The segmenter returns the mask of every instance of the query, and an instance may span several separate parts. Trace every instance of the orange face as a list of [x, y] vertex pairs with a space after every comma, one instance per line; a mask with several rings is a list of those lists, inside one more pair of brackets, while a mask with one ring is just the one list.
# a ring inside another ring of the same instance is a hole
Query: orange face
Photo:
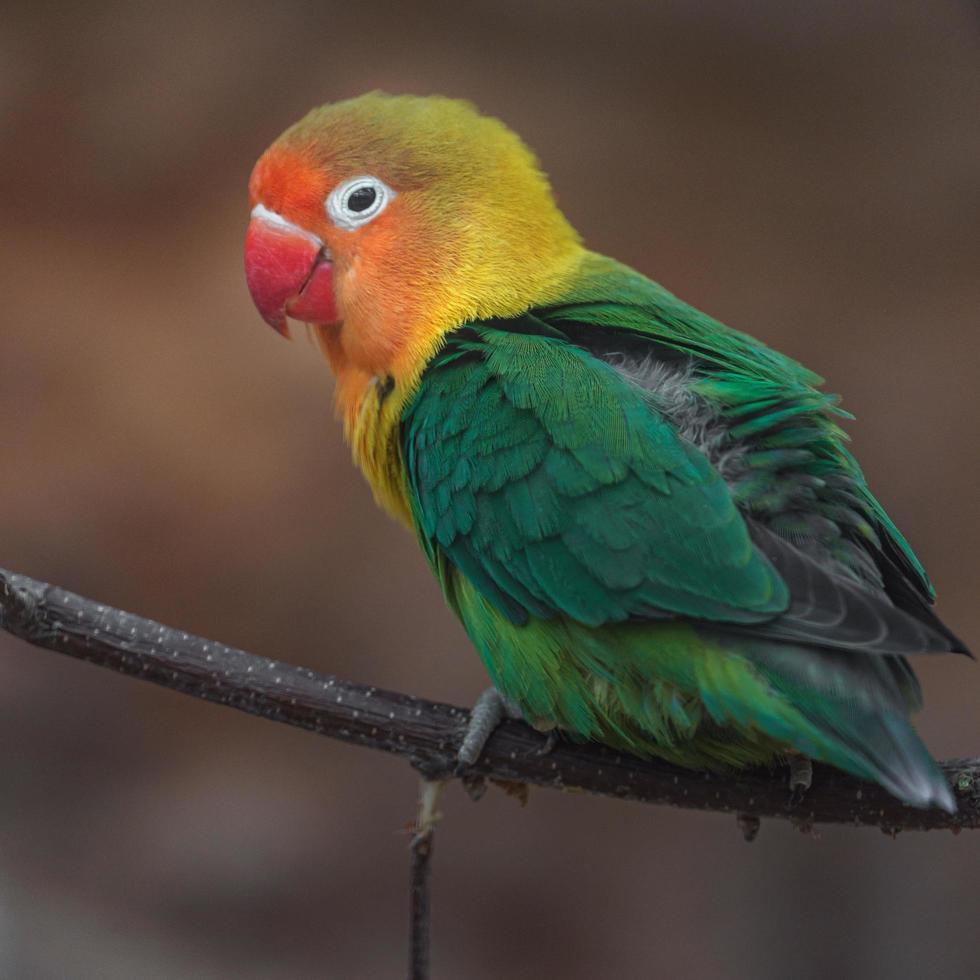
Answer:
[[[275, 145], [257, 163], [250, 182], [250, 198], [253, 208], [245, 248], [246, 277], [252, 297], [266, 322], [288, 337], [287, 316], [325, 329], [325, 333], [343, 333], [345, 323], [356, 322], [359, 329], [346, 332], [345, 347], [366, 369], [379, 368], [392, 354], [398, 331], [390, 326], [410, 313], [403, 282], [424, 237], [397, 190], [375, 174], [334, 174], [311, 155]], [[414, 243], [412, 248], [398, 248], [405, 241]]]
[[287, 316], [313, 325], [336, 372], [394, 379], [415, 376], [448, 330], [473, 319], [510, 315], [543, 298], [579, 249], [577, 238], [553, 203], [548, 185], [527, 148], [499, 122], [480, 115], [470, 105], [439, 98], [395, 97], [375, 93], [315, 110], [285, 133], [259, 160], [249, 181], [252, 212], [244, 256], [249, 289], [263, 318], [285, 335]]

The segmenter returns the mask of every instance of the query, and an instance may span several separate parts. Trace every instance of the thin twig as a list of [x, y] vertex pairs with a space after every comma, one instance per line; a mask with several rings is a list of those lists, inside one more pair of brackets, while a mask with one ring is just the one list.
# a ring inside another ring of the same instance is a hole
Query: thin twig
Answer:
[[414, 835], [411, 843], [410, 888], [410, 943], [409, 980], [429, 980], [431, 902], [430, 897], [431, 866], [434, 843], [434, 829], [440, 815], [437, 811], [438, 801], [444, 782], [428, 780], [423, 777], [420, 781], [419, 809]]
[[[352, 743], [403, 756], [430, 781], [456, 778], [456, 751], [469, 714], [463, 709], [317, 674], [305, 668], [263, 658], [132, 615], [29, 578], [0, 570], [0, 627], [26, 641], [185, 693]], [[806, 828], [818, 822], [876, 826], [891, 834], [903, 830], [980, 828], [980, 759], [951, 760], [941, 764], [955, 792], [959, 809], [953, 816], [937, 809], [919, 810], [903, 805], [878, 786], [849, 777], [827, 766], [814, 765], [813, 785], [799, 804], [790, 799], [785, 771], [750, 770], [725, 774], [701, 773], [634, 757], [594, 744], [574, 744], [562, 739], [550, 753], [540, 753], [544, 738], [526, 725], [508, 720], [494, 733], [480, 759], [466, 771], [464, 782], [474, 792], [481, 777], [560, 789], [574, 789], [630, 800], [759, 817], [785, 817]]]

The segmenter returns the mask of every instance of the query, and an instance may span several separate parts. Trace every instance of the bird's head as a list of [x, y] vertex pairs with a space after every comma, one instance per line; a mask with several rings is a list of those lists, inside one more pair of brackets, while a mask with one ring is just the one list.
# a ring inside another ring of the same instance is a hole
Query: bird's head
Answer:
[[363, 375], [399, 378], [417, 370], [447, 331], [468, 320], [514, 315], [556, 293], [582, 252], [578, 238], [555, 204], [547, 181], [521, 140], [497, 120], [482, 116], [468, 103], [437, 97], [391, 96], [373, 93], [316, 109], [284, 133], [258, 160], [249, 183], [252, 211], [245, 251], [247, 285], [262, 317], [287, 336], [287, 317], [314, 325], [335, 370], [353, 369]]

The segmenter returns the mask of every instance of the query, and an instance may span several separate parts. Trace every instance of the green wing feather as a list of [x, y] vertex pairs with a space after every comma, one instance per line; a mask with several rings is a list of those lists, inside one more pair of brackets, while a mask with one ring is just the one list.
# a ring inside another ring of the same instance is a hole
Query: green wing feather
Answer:
[[474, 326], [429, 367], [423, 389], [404, 419], [407, 465], [416, 499], [416, 515], [422, 539], [439, 548], [515, 623], [562, 613], [593, 627], [630, 618], [678, 614], [699, 619], [748, 624], [770, 619], [789, 605], [788, 589], [770, 562], [753, 543], [724, 481], [708, 462], [647, 404], [641, 393], [614, 370], [582, 350], [552, 338], [508, 333], [489, 327]]

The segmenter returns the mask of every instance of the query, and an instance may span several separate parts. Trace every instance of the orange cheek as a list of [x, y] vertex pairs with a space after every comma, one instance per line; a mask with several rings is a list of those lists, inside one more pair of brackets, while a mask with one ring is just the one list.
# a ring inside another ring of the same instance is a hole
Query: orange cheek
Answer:
[[[343, 245], [338, 244], [337, 254], [344, 269], [338, 294], [344, 325], [344, 345], [353, 360], [374, 374], [388, 374], [405, 346], [410, 343], [425, 315], [426, 284], [429, 276], [417, 229], [393, 209], [374, 225], [352, 233], [346, 262]], [[331, 236], [342, 240], [344, 232]]]

